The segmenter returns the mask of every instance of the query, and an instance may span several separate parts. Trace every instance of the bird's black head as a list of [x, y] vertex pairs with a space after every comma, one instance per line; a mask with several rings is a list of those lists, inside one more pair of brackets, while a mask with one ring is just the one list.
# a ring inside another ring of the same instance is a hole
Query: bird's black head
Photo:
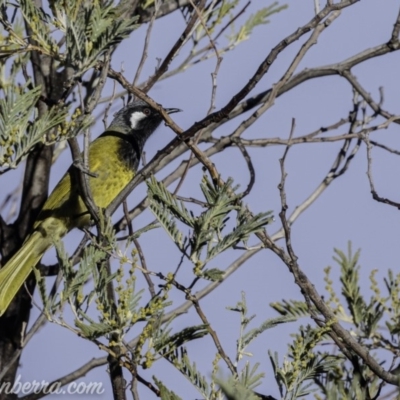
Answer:
[[[120, 140], [119, 145], [120, 156], [127, 164], [130, 168], [135, 170], [138, 166], [140, 158], [145, 142], [156, 129], [162, 121], [162, 116], [145, 102], [141, 100], [135, 100], [116, 113], [112, 122], [106, 131], [102, 135], [112, 135], [126, 140]], [[168, 113], [182, 111], [175, 108], [165, 109]]]
[[[146, 140], [156, 129], [162, 121], [162, 116], [145, 102], [141, 100], [135, 100], [123, 108], [114, 115], [114, 119], [111, 123], [109, 128], [114, 129], [127, 134], [132, 134], [136, 136], [140, 136], [142, 140]], [[176, 108], [171, 108], [169, 109], [165, 109], [169, 114], [182, 111]]]

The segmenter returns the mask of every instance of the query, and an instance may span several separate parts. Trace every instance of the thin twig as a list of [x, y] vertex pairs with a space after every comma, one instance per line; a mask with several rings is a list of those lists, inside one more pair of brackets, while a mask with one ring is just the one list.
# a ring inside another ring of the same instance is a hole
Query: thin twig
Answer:
[[364, 142], [366, 143], [367, 149], [367, 174], [371, 192], [373, 199], [384, 204], [386, 204], [395, 207], [395, 208], [400, 209], [400, 203], [396, 202], [384, 197], [381, 197], [377, 192], [375, 188], [374, 182], [372, 174], [372, 146], [369, 140], [369, 139], [368, 135], [365, 135]]
[[[194, 295], [192, 295], [190, 289], [187, 288], [179, 283], [173, 278], [168, 280], [172, 284], [179, 290], [186, 294], [186, 298], [192, 303], [197, 313], [202, 321], [207, 327], [208, 332], [209, 332], [220, 355], [227, 365], [229, 369], [234, 376], [237, 376], [237, 372], [236, 368], [224, 350], [215, 331], [213, 330], [206, 316], [202, 310], [199, 303], [199, 299]], [[164, 280], [167, 280], [165, 276], [159, 272], [159, 277]]]
[[105, 131], [107, 129], [108, 123], [108, 114], [110, 110], [115, 99], [116, 86], [116, 82], [114, 80], [113, 85], [112, 95], [110, 97], [109, 101], [104, 112], [104, 114], [102, 120], [104, 127]]
[[373, 140], [370, 140], [370, 144], [374, 146], [382, 149], [388, 151], [388, 152], [396, 155], [400, 155], [400, 151], [398, 150], [393, 149], [383, 144]]
[[[173, 59], [177, 54], [187, 39], [190, 35], [197, 21], [198, 17], [197, 13], [193, 13], [192, 17], [190, 19], [186, 25], [184, 32], [179, 36], [179, 38], [173, 46], [164, 60], [153, 75], [148, 79], [143, 88], [143, 92], [147, 93], [151, 88], [164, 73], [168, 70], [169, 66]], [[201, 0], [198, 7], [201, 11], [206, 4], [206, 0]]]
[[155, 292], [154, 284], [151, 279], [143, 251], [137, 238], [135, 238], [134, 234], [127, 204], [126, 199], [123, 203], [123, 209], [128, 228], [128, 232], [129, 234], [128, 238], [131, 238], [137, 250], [140, 260], [142, 268], [142, 272], [145, 279], [148, 285], [151, 297], [155, 297], [156, 293]]
[[246, 10], [251, 3], [251, 1], [248, 1], [244, 6], [234, 17], [230, 19], [226, 25], [222, 28], [221, 29], [217, 35], [215, 36], [214, 41], [215, 42], [217, 41], [219, 37], [223, 34], [225, 30], [231, 26], [240, 16], [244, 14]]
[[209, 206], [209, 204], [207, 203], [194, 198], [189, 198], [177, 195], [175, 197], [179, 200], [186, 202], [190, 202], [202, 206], [200, 207], [208, 208]]
[[[379, 104], [375, 102], [371, 95], [367, 92], [359, 82], [357, 78], [348, 70], [343, 70], [342, 74], [348, 81], [352, 86], [363, 98], [373, 110], [376, 113], [382, 116], [387, 119], [392, 119], [396, 116], [386, 111], [382, 110]], [[395, 119], [393, 122], [400, 123], [400, 119]]]
[[203, 324], [207, 325], [207, 329], [210, 334], [219, 353], [221, 357], [225, 362], [235, 378], [237, 376], [237, 372], [236, 368], [229, 357], [224, 350], [221, 344], [217, 334], [212, 328], [211, 325], [203, 312], [201, 308], [198, 300], [195, 296], [189, 295], [188, 298], [193, 304], [196, 311], [203, 323]]
[[159, 9], [159, 0], [155, 0], [154, 3], [154, 11], [150, 19], [146, 34], [142, 56], [133, 81], [132, 83], [135, 87], [136, 86], [148, 55], [148, 46], [149, 48], [151, 34], [154, 22]]
[[400, 9], [399, 12], [393, 28], [392, 34], [390, 42], [391, 46], [392, 45], [395, 43], [399, 43], [400, 25]]
[[233, 138], [235, 142], [242, 154], [244, 159], [245, 159], [249, 172], [250, 176], [250, 180], [244, 192], [238, 195], [238, 199], [242, 200], [245, 197], [250, 193], [254, 185], [255, 181], [255, 169], [253, 165], [251, 157], [248, 152], [246, 148], [241, 142], [240, 138]]
[[216, 80], [220, 66], [223, 60], [209, 31], [199, 8], [195, 4], [192, 0], [190, 0], [191, 4], [197, 15], [209, 40], [209, 43], [215, 54], [217, 59], [217, 61], [214, 72], [212, 74], [212, 89], [211, 102], [210, 107], [207, 114], [208, 116], [215, 108], [215, 102], [217, 86]]

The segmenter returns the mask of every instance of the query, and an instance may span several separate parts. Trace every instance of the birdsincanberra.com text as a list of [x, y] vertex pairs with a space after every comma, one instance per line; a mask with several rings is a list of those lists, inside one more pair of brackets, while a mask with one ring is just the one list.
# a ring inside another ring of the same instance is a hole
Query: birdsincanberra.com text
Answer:
[[69, 384], [65, 385], [57, 381], [50, 383], [43, 380], [39, 381], [34, 380], [29, 382], [21, 382], [21, 377], [19, 374], [15, 380], [14, 384], [7, 382], [0, 383], [0, 394], [21, 394], [25, 395], [32, 394], [59, 394], [63, 395], [68, 394], [72, 394], [99, 395], [105, 392], [102, 382], [70, 382]]

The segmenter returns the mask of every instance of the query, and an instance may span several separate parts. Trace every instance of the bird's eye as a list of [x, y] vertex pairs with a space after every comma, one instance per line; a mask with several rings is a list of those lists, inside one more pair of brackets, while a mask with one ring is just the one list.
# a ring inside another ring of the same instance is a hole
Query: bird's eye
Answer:
[[147, 116], [149, 116], [151, 112], [149, 108], [145, 108], [143, 111], [143, 113]]

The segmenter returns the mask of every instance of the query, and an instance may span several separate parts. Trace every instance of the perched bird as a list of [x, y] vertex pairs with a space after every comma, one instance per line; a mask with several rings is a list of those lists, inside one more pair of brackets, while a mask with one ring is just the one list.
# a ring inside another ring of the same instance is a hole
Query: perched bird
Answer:
[[[137, 100], [126, 106], [116, 113], [113, 120], [107, 130], [90, 144], [88, 153], [89, 165], [89, 186], [92, 197], [97, 206], [103, 209], [107, 208], [117, 196], [133, 178], [139, 165], [140, 158], [145, 142], [161, 123], [162, 116], [143, 101]], [[32, 233], [28, 236], [21, 248], [0, 271], [0, 316], [4, 313], [32, 270], [39, 262], [46, 250], [50, 248], [54, 242], [61, 238], [74, 228], [82, 228], [90, 224], [90, 215], [80, 194], [78, 179], [75, 167], [71, 166], [49, 196], [34, 224]], [[182, 111], [176, 108], [165, 109], [169, 114]]]

